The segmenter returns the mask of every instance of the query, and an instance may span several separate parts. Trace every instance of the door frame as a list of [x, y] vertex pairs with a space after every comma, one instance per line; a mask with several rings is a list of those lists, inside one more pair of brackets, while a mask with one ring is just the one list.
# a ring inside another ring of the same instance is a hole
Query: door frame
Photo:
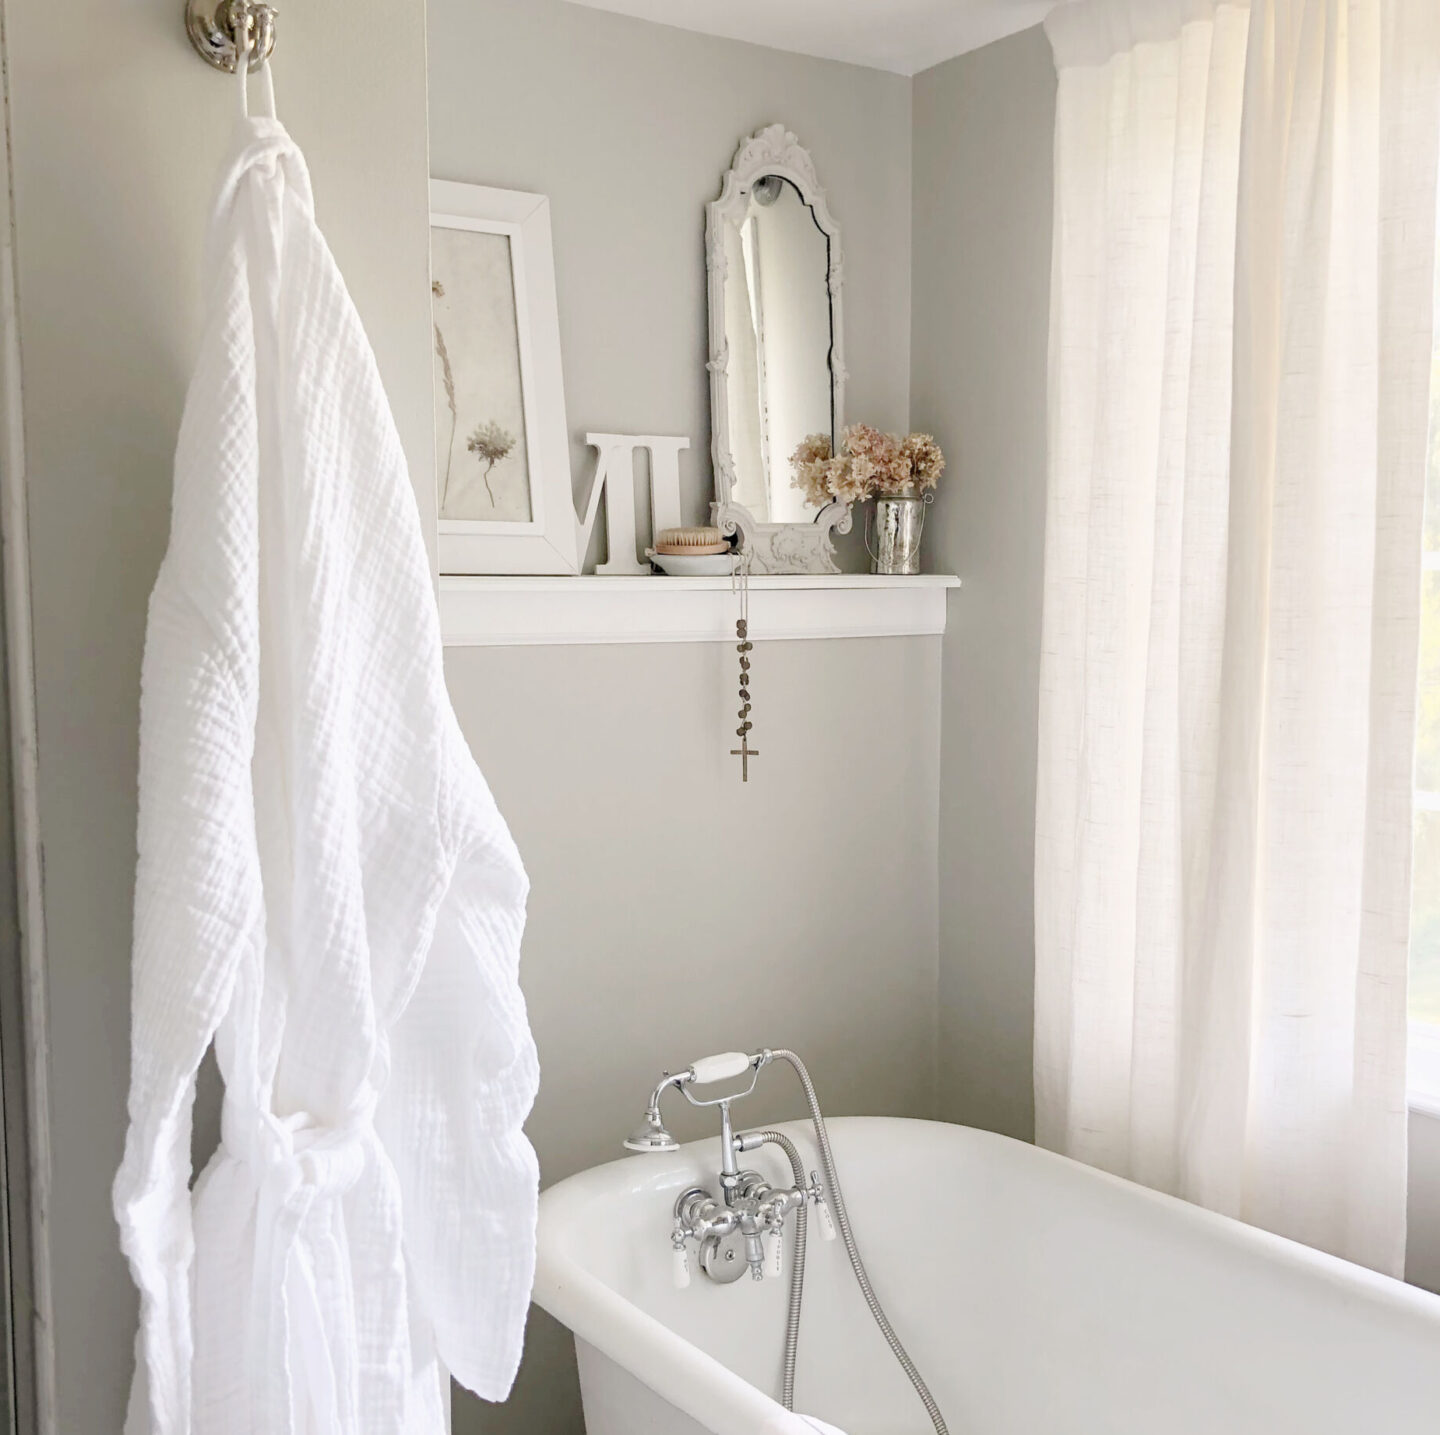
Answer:
[[0, 752], [0, 825], [0, 851], [10, 848], [9, 873], [0, 873], [0, 1120], [0, 1232], [3, 1236], [3, 1327], [9, 1391], [6, 1431], [58, 1435], [53, 1310], [49, 1233], [52, 1196], [50, 1059], [42, 857], [39, 816], [37, 718], [33, 652], [28, 511], [16, 276], [11, 107], [8, 58], [9, 0], [0, 0], [0, 115], [4, 124], [0, 151], [0, 598], [3, 602], [4, 690], [8, 752]]

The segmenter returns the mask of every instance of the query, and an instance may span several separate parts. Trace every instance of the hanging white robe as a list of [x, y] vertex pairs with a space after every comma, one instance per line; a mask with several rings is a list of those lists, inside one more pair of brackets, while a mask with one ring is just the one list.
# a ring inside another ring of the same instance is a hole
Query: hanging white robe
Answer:
[[[315, 223], [305, 162], [278, 121], [247, 118], [222, 183], [209, 237], [209, 315], [178, 441], [170, 544], [151, 600], [143, 669], [130, 1129], [113, 1196], [123, 1244], [143, 1300], [127, 1435], [431, 1435], [446, 1428], [444, 1371], [488, 1399], [506, 1395], [518, 1362], [533, 1270], [537, 1167], [521, 1128], [537, 1087], [537, 1063], [516, 975], [527, 883], [516, 849], [458, 729], [444, 686], [437, 615], [413, 492], [374, 359], [340, 275]], [[213, 1037], [226, 1087], [222, 1145], [190, 1192], [191, 1115], [197, 1068]]]

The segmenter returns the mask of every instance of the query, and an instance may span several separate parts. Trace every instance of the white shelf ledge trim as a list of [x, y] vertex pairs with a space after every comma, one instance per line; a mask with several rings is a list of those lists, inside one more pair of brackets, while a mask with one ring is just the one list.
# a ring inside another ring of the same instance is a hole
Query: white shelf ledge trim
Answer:
[[[738, 602], [728, 577], [677, 578], [660, 576], [577, 577], [441, 576], [440, 603], [443, 639], [446, 646], [734, 641]], [[755, 576], [750, 582], [750, 635], [754, 641], [938, 635], [945, 630], [947, 591], [961, 584], [951, 575], [885, 576], [847, 575]]]

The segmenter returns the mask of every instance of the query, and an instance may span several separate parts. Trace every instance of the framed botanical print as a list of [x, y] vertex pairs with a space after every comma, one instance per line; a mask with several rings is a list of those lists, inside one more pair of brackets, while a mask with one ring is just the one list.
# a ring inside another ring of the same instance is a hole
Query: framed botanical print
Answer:
[[578, 572], [576, 520], [570, 470], [548, 198], [540, 195], [432, 179], [430, 187], [432, 292], [440, 572], [456, 574], [573, 574]]

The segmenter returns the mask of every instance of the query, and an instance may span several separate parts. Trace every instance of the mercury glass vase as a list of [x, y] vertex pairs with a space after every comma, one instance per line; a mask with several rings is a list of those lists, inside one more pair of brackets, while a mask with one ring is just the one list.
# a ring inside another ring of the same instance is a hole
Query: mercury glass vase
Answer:
[[866, 545], [871, 557], [871, 572], [876, 574], [899, 575], [919, 574], [920, 570], [920, 549], [925, 513], [930, 497], [877, 497], [874, 507], [873, 520], [867, 515]]

